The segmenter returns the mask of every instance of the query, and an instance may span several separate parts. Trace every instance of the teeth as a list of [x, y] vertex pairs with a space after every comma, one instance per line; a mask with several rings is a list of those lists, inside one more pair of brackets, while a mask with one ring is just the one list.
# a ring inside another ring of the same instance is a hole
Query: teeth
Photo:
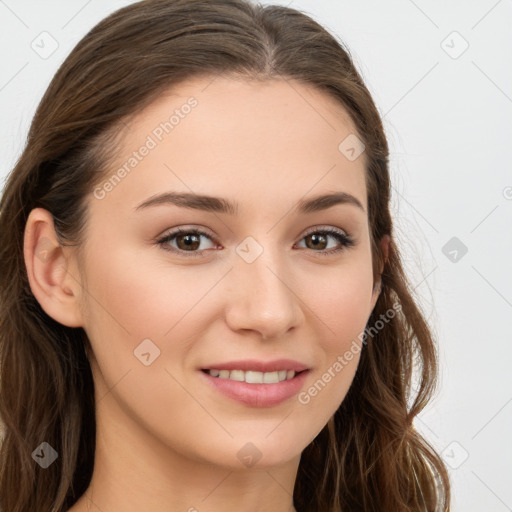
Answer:
[[269, 372], [246, 371], [240, 370], [222, 370], [212, 369], [207, 371], [209, 375], [223, 379], [228, 379], [241, 382], [243, 381], [254, 384], [272, 384], [292, 379], [296, 374], [296, 372], [291, 370], [284, 370]]
[[227, 371], [229, 379], [237, 381], [244, 381], [245, 378], [244, 373], [243, 371], [239, 370], [232, 370], [231, 372]]
[[273, 371], [275, 372], [268, 372], [263, 374], [263, 383], [268, 383], [266, 384], [274, 383], [278, 383], [279, 381], [279, 375], [277, 371]]

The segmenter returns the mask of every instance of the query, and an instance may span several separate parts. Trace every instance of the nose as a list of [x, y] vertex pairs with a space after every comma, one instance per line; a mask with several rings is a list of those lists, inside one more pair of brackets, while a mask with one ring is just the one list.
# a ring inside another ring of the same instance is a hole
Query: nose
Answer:
[[284, 264], [282, 255], [271, 254], [266, 248], [261, 255], [252, 263], [248, 263], [241, 258], [236, 257], [234, 267], [229, 276], [229, 283], [230, 295], [226, 313], [226, 320], [230, 328], [234, 331], [255, 331], [264, 339], [281, 339], [291, 330], [299, 326], [302, 322], [304, 317], [298, 290], [291, 273]]

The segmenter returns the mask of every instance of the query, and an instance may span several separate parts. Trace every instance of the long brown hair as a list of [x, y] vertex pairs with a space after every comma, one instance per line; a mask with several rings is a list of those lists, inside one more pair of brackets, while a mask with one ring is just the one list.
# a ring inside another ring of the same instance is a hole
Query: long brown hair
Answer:
[[[432, 334], [413, 296], [394, 240], [389, 205], [388, 147], [381, 118], [345, 46], [311, 18], [292, 8], [256, 5], [246, 0], [146, 0], [124, 7], [104, 19], [80, 41], [56, 73], [36, 111], [24, 151], [9, 176], [0, 205], [0, 413], [3, 424], [3, 439], [0, 451], [0, 504], [3, 512], [64, 511], [73, 505], [88, 487], [93, 470], [95, 442], [94, 385], [87, 356], [89, 342], [83, 329], [63, 326], [45, 314], [30, 289], [23, 257], [23, 234], [29, 212], [36, 207], [46, 208], [53, 216], [60, 243], [80, 246], [87, 219], [85, 199], [106, 173], [116, 146], [116, 130], [124, 120], [148, 105], [162, 93], [182, 81], [200, 75], [235, 75], [264, 79], [293, 79], [312, 85], [338, 101], [348, 111], [366, 148], [366, 178], [374, 279], [378, 280], [382, 263], [382, 291], [367, 325], [373, 325], [397, 303], [401, 310], [380, 329], [366, 337], [355, 378], [343, 403], [312, 443], [302, 453], [293, 498], [298, 512], [380, 511], [384, 512], [449, 510], [450, 490], [447, 472], [435, 449], [413, 428], [413, 419], [425, 406], [435, 389], [437, 371], [436, 352]], [[60, 455], [50, 468], [42, 470], [30, 455], [42, 441], [48, 442]], [[388, 234], [391, 238], [388, 258], [385, 262], [378, 241]], [[411, 391], [412, 370], [418, 370], [418, 389]]]

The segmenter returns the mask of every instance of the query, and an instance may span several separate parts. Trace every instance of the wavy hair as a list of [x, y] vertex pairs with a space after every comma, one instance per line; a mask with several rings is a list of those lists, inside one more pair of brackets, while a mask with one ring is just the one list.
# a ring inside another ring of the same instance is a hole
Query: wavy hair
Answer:
[[[0, 203], [0, 416], [3, 424], [0, 454], [0, 501], [2, 512], [67, 511], [88, 487], [93, 470], [95, 439], [94, 384], [87, 356], [90, 344], [83, 329], [66, 327], [50, 318], [42, 309], [30, 289], [23, 254], [23, 233], [31, 209], [41, 207], [51, 212], [60, 244], [80, 247], [87, 221], [86, 197], [105, 176], [116, 149], [118, 127], [173, 86], [195, 76], [235, 75], [255, 79], [297, 80], [313, 86], [338, 101], [350, 115], [366, 148], [366, 180], [374, 280], [378, 280], [382, 264], [381, 293], [367, 324], [372, 326], [397, 303], [400, 311], [363, 344], [359, 366], [346, 398], [318, 436], [303, 450], [293, 494], [294, 505], [299, 512], [364, 512], [448, 511], [451, 491], [446, 467], [433, 447], [414, 429], [413, 420], [434, 394], [437, 375], [437, 355], [432, 333], [413, 296], [394, 238], [390, 207], [390, 184], [387, 142], [380, 115], [345, 45], [310, 17], [289, 7], [256, 5], [249, 0], [145, 0], [117, 10], [91, 29], [80, 41], [59, 68], [36, 110], [23, 151], [8, 178]], [[42, 470], [30, 456], [43, 439], [60, 454], [50, 469]], [[388, 259], [384, 259], [378, 242], [387, 234], [391, 238]], [[417, 371], [418, 388], [413, 391], [411, 381]]]

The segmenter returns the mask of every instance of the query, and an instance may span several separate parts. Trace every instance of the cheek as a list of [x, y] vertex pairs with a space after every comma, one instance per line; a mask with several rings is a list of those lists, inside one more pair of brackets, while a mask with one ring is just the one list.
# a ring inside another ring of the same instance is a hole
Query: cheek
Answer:
[[364, 329], [371, 311], [372, 290], [373, 280], [371, 270], [371, 261], [366, 259], [351, 262], [345, 266], [341, 265], [339, 271], [330, 271], [319, 277], [317, 272], [316, 281], [308, 281], [308, 304], [314, 312], [324, 323], [329, 334], [327, 349], [341, 349]]
[[[152, 340], [160, 350], [161, 344], [159, 340], [164, 332], [172, 326], [174, 315], [172, 309], [166, 307], [161, 286], [155, 286], [155, 268], [144, 263], [141, 257], [134, 255], [127, 257], [128, 251], [122, 251], [111, 246], [107, 248], [103, 246], [101, 252], [98, 248], [89, 252], [87, 263], [87, 282], [85, 298], [87, 305], [86, 331], [107, 386], [111, 387], [127, 370], [140, 365], [134, 355], [134, 350], [146, 339]], [[173, 293], [172, 289], [165, 294]]]
[[321, 357], [315, 372], [310, 377], [302, 393], [298, 395], [298, 402], [309, 412], [304, 416], [319, 431], [341, 404], [351, 385], [360, 359], [363, 335], [371, 310], [371, 302], [373, 282], [370, 257], [355, 260], [331, 274], [329, 279], [318, 279], [319, 287], [309, 286], [309, 290], [317, 290], [314, 294], [308, 292], [309, 304], [324, 327], [324, 336], [319, 337], [319, 346]]
[[89, 318], [88, 322], [92, 328], [100, 321], [101, 325], [110, 324], [126, 338], [128, 333], [133, 341], [141, 337], [149, 337], [162, 338], [178, 322], [182, 319], [206, 292], [218, 278], [213, 272], [203, 278], [191, 278], [191, 271], [181, 267], [170, 268], [155, 258], [153, 252], [145, 249], [146, 254], [142, 251], [111, 251], [107, 259], [101, 260], [98, 254], [92, 254], [89, 263], [90, 271], [88, 300], [91, 311], [97, 316]]
[[[89, 254], [87, 303], [89, 312], [86, 331], [91, 342], [96, 362], [94, 369], [97, 395], [108, 414], [126, 414], [137, 424], [144, 424], [148, 430], [157, 432], [157, 437], [176, 440], [182, 438], [185, 431], [188, 436], [203, 436], [201, 425], [208, 424], [208, 420], [198, 403], [191, 399], [187, 391], [194, 391], [191, 386], [182, 387], [182, 374], [179, 367], [186, 364], [191, 339], [198, 339], [204, 330], [194, 324], [193, 308], [218, 279], [211, 271], [208, 280], [195, 279], [191, 284], [189, 275], [177, 268], [171, 269], [158, 263], [141, 253], [117, 250], [111, 248], [107, 259], [96, 253]], [[142, 354], [149, 352], [150, 364], [145, 366]], [[189, 424], [186, 418], [200, 418], [199, 423]]]
[[184, 367], [188, 364], [187, 356], [195, 341], [203, 336], [211, 315], [215, 310], [215, 295], [219, 290], [213, 288], [226, 272], [225, 268], [199, 265], [193, 268], [167, 264], [155, 256], [153, 250], [125, 250], [109, 247], [107, 259], [99, 251], [90, 253], [87, 268], [88, 281], [86, 297], [88, 314], [86, 330], [106, 384], [109, 388], [129, 369], [139, 371], [142, 366], [135, 353], [143, 341], [149, 339], [153, 345], [149, 345], [158, 357], [151, 366]]

